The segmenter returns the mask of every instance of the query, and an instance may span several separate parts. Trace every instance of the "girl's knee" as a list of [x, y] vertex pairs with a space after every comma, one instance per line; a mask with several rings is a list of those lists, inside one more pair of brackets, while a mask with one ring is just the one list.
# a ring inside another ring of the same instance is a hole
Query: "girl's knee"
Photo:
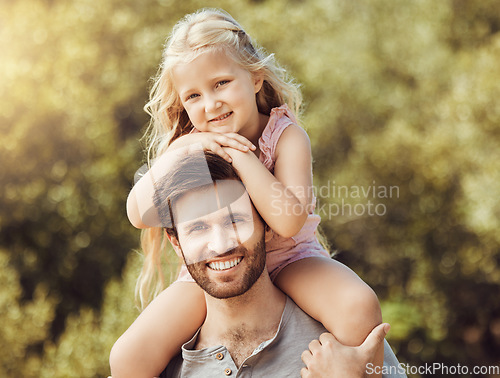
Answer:
[[377, 297], [374, 291], [367, 285], [363, 281], [363, 283], [346, 289], [342, 296], [339, 306], [339, 316], [337, 316], [339, 326], [348, 329], [362, 329], [366, 328], [366, 334], [368, 334], [371, 329], [382, 322], [381, 308]]
[[355, 292], [348, 296], [349, 299], [346, 299], [347, 304], [350, 308], [354, 316], [358, 316], [366, 321], [375, 324], [379, 324], [382, 320], [380, 304], [377, 296], [373, 290], [364, 282], [352, 290]]
[[355, 287], [346, 287], [340, 296], [335, 300], [336, 310], [328, 318], [322, 321], [323, 325], [339, 339], [343, 344], [354, 346], [360, 345], [365, 339], [374, 327], [381, 323], [382, 319], [379, 301], [373, 290], [367, 285], [363, 283], [363, 285], [355, 285]]
[[364, 283], [358, 290], [358, 294], [357, 305], [361, 313], [365, 316], [367, 320], [370, 319], [375, 323], [379, 324], [382, 320], [382, 312], [380, 308], [380, 304], [377, 296], [371, 287]]

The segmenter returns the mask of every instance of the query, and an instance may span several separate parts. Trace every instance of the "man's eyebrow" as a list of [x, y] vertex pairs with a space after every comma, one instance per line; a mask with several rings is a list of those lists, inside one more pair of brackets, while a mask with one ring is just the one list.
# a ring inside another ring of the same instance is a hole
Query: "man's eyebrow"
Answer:
[[185, 229], [190, 228], [192, 228], [199, 225], [205, 225], [206, 223], [205, 221], [198, 219], [194, 219], [196, 220], [186, 221], [181, 223], [183, 228]]

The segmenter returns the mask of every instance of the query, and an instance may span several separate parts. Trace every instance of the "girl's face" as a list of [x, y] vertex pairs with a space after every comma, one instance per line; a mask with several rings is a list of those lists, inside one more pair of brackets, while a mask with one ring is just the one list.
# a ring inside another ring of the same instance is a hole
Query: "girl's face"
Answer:
[[178, 65], [173, 69], [173, 79], [174, 85], [180, 97], [181, 102], [195, 128], [203, 132], [212, 132], [225, 133], [234, 132], [246, 136], [254, 134], [259, 127], [259, 115], [256, 100], [256, 93], [261, 89], [263, 80], [252, 76], [248, 71], [242, 68], [222, 52], [209, 51], [202, 54], [188, 64]]

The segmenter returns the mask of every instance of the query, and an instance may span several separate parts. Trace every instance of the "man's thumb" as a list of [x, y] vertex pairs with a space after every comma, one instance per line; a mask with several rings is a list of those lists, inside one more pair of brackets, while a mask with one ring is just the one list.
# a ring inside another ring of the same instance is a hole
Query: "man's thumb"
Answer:
[[367, 337], [360, 347], [367, 352], [375, 351], [380, 346], [389, 330], [390, 330], [390, 325], [387, 323], [382, 323], [373, 329]]

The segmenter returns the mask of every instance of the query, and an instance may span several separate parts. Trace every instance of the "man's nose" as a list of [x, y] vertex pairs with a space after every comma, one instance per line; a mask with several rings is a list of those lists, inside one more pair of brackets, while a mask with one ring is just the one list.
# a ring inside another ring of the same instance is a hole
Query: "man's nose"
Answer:
[[238, 243], [236, 235], [234, 229], [224, 227], [217, 225], [212, 228], [210, 235], [210, 241], [208, 242], [208, 246], [209, 250], [217, 255], [220, 255], [228, 251], [237, 247]]

